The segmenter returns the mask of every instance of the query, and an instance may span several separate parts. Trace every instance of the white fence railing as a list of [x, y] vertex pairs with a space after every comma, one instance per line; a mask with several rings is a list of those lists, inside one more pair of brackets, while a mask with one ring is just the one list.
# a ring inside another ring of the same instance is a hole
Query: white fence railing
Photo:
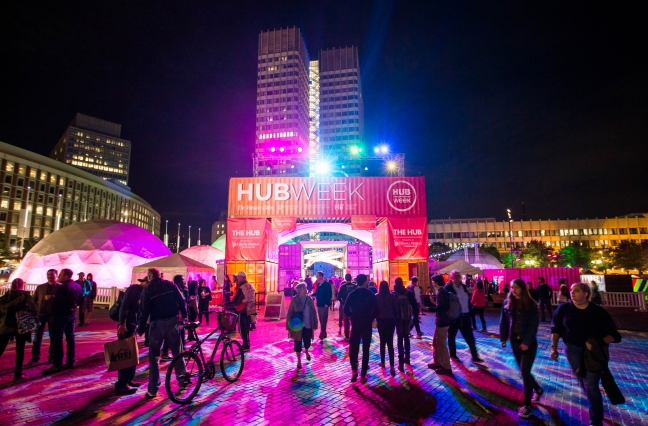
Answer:
[[[648, 306], [646, 299], [648, 293], [640, 292], [633, 293], [631, 292], [601, 292], [599, 293], [601, 294], [604, 307], [614, 307], [633, 308], [640, 311], [645, 312]], [[552, 301], [553, 305], [558, 305], [559, 292], [554, 291]]]
[[[120, 291], [125, 291], [125, 289], [121, 289], [114, 287], [97, 287], [97, 296], [94, 302], [94, 305], [100, 307], [105, 307], [107, 308], [113, 305], [117, 299]], [[26, 290], [33, 294], [36, 288], [40, 284], [25, 284], [25, 290]], [[10, 283], [7, 283], [0, 286], [0, 296], [6, 293], [10, 288]]]

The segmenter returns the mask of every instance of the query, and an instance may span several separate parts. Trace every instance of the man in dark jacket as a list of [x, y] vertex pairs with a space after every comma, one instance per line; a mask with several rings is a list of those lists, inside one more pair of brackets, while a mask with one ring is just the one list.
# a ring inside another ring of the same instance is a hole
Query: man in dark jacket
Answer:
[[552, 309], [552, 290], [550, 286], [545, 283], [544, 277], [538, 277], [538, 283], [537, 290], [541, 321], [545, 322], [545, 306], [549, 314], [550, 320], [553, 316]]
[[37, 305], [37, 313], [40, 323], [39, 327], [35, 330], [32, 348], [32, 358], [27, 364], [28, 366], [33, 365], [38, 363], [40, 359], [42, 340], [44, 334], [45, 326], [49, 327], [50, 341], [48, 360], [48, 364], [53, 364], [53, 353], [51, 341], [51, 325], [49, 326], [53, 314], [55, 297], [59, 283], [57, 282], [58, 272], [55, 268], [47, 271], [47, 282], [38, 286], [34, 293], [34, 301]]
[[350, 363], [352, 368], [352, 376], [351, 381], [355, 382], [357, 378], [359, 347], [361, 339], [363, 344], [363, 355], [361, 375], [361, 383], [367, 383], [366, 374], [368, 370], [369, 358], [369, 351], [371, 342], [372, 330], [372, 322], [378, 315], [378, 304], [375, 295], [367, 289], [367, 275], [361, 274], [356, 277], [358, 288], [351, 292], [348, 296], [346, 300], [344, 311], [351, 319], [352, 327], [350, 339], [349, 350]]
[[[187, 319], [187, 306], [184, 298], [175, 284], [160, 278], [160, 271], [156, 268], [150, 268], [147, 273], [149, 280], [149, 284], [142, 292], [137, 332], [140, 336], [145, 333], [147, 320], [150, 316], [149, 339], [149, 362], [150, 366], [148, 390], [146, 396], [150, 398], [157, 396], [159, 377], [159, 359], [162, 342], [166, 341], [174, 357], [178, 355], [182, 349], [180, 334], [178, 330], [178, 312], [183, 319]], [[180, 381], [186, 372], [184, 362], [179, 362], [176, 368], [176, 375]]]
[[448, 330], [451, 323], [447, 313], [450, 306], [449, 295], [448, 291], [444, 288], [445, 282], [441, 275], [437, 274], [432, 277], [432, 283], [436, 292], [436, 306], [430, 309], [436, 313], [436, 325], [433, 340], [433, 363], [427, 365], [430, 369], [435, 369], [437, 374], [452, 374], [447, 343]]
[[333, 288], [332, 284], [324, 279], [324, 274], [321, 270], [316, 273], [317, 283], [317, 289], [315, 293], [317, 310], [318, 312], [318, 318], [321, 325], [319, 338], [321, 342], [328, 337], [326, 331], [328, 319], [328, 314], [333, 298]]
[[[52, 374], [60, 371], [64, 369], [72, 369], [75, 359], [75, 335], [74, 335], [77, 307], [83, 303], [83, 292], [80, 285], [76, 282], [72, 280], [73, 272], [69, 269], [62, 269], [58, 279], [61, 284], [57, 288], [53, 310], [54, 311], [50, 325], [51, 329], [50, 333], [53, 357], [53, 366], [43, 371], [43, 374]], [[62, 341], [64, 333], [67, 345], [66, 363], [63, 367], [63, 348]]]
[[[137, 326], [137, 317], [139, 310], [141, 296], [148, 282], [148, 278], [144, 279], [139, 279], [139, 284], [132, 284], [126, 291], [123, 297], [119, 312], [119, 324], [117, 332], [119, 339], [132, 337], [135, 333]], [[115, 384], [115, 393], [118, 395], [126, 395], [135, 393], [136, 389], [139, 385], [132, 382], [136, 371], [136, 365], [124, 369], [118, 370], [118, 380]]]
[[456, 295], [460, 303], [462, 312], [458, 319], [451, 322], [448, 332], [448, 345], [451, 358], [458, 359], [456, 352], [456, 335], [460, 330], [464, 339], [469, 346], [473, 362], [478, 363], [484, 362], [478, 355], [476, 344], [471, 325], [470, 310], [470, 295], [465, 285], [462, 281], [462, 274], [457, 270], [453, 270], [450, 274], [451, 281], [445, 288], [447, 291]]
[[345, 274], [345, 281], [341, 285], [338, 294], [338, 299], [340, 303], [339, 312], [339, 335], [343, 334], [342, 333], [342, 326], [344, 323], [344, 335], [346, 340], [349, 341], [350, 331], [350, 318], [344, 312], [344, 305], [347, 298], [349, 294], [357, 288], [357, 286], [352, 280], [351, 274]]

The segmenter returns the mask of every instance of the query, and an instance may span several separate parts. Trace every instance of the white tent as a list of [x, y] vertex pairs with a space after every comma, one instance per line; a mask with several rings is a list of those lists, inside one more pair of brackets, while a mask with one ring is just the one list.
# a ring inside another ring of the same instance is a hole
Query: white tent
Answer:
[[188, 257], [200, 263], [211, 266], [215, 267], [217, 261], [225, 259], [225, 253], [219, 249], [212, 246], [206, 245], [201, 245], [199, 246], [194, 246], [186, 249], [179, 253], [182, 255]]
[[442, 274], [449, 273], [453, 270], [457, 270], [463, 275], [471, 274], [470, 275], [484, 274], [483, 270], [473, 266], [461, 259], [453, 261], [438, 262], [430, 265], [430, 272]]
[[212, 282], [212, 278], [215, 272], [215, 268], [198, 262], [181, 254], [176, 253], [133, 268], [132, 273], [132, 283], [137, 283], [137, 279], [145, 278], [148, 269], [154, 267], [160, 270], [166, 280], [172, 281], [175, 275], [183, 275], [186, 281], [197, 280], [199, 277], [206, 280], [209, 286]]

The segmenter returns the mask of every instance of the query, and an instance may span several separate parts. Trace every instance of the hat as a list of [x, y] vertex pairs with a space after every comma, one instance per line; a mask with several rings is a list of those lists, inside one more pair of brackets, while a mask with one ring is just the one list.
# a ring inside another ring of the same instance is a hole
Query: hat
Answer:
[[139, 281], [141, 283], [150, 281], [148, 279], [148, 277], [144, 277], [146, 278], [138, 279], [136, 280]]
[[247, 277], [245, 272], [241, 271], [239, 272], [238, 272], [237, 276], [241, 278], [246, 279]]

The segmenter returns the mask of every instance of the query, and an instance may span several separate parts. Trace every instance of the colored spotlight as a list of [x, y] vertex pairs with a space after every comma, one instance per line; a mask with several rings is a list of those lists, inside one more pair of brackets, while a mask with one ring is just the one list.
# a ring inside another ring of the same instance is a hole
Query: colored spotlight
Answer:
[[284, 147], [280, 147], [279, 150], [280, 152], [284, 152], [285, 148]]
[[302, 147], [298, 147], [297, 151], [300, 152], [304, 151], [303, 150]]
[[271, 147], [270, 150], [271, 152], [275, 152], [276, 148], [275, 150], [275, 147]]
[[390, 162], [387, 162], [387, 169], [390, 171], [395, 171], [397, 167], [397, 166], [396, 162], [392, 161], [388, 161]]
[[374, 153], [379, 153], [380, 149], [379, 147], [374, 147]]
[[317, 174], [323, 175], [328, 173], [330, 170], [330, 164], [326, 162], [322, 161], [319, 161], [316, 166], [316, 170]]
[[351, 149], [352, 154], [358, 154], [359, 152], [359, 148], [357, 146], [353, 146]]
[[380, 148], [380, 152], [383, 154], [387, 154], [389, 151], [389, 147], [386, 145], [381, 145]]

